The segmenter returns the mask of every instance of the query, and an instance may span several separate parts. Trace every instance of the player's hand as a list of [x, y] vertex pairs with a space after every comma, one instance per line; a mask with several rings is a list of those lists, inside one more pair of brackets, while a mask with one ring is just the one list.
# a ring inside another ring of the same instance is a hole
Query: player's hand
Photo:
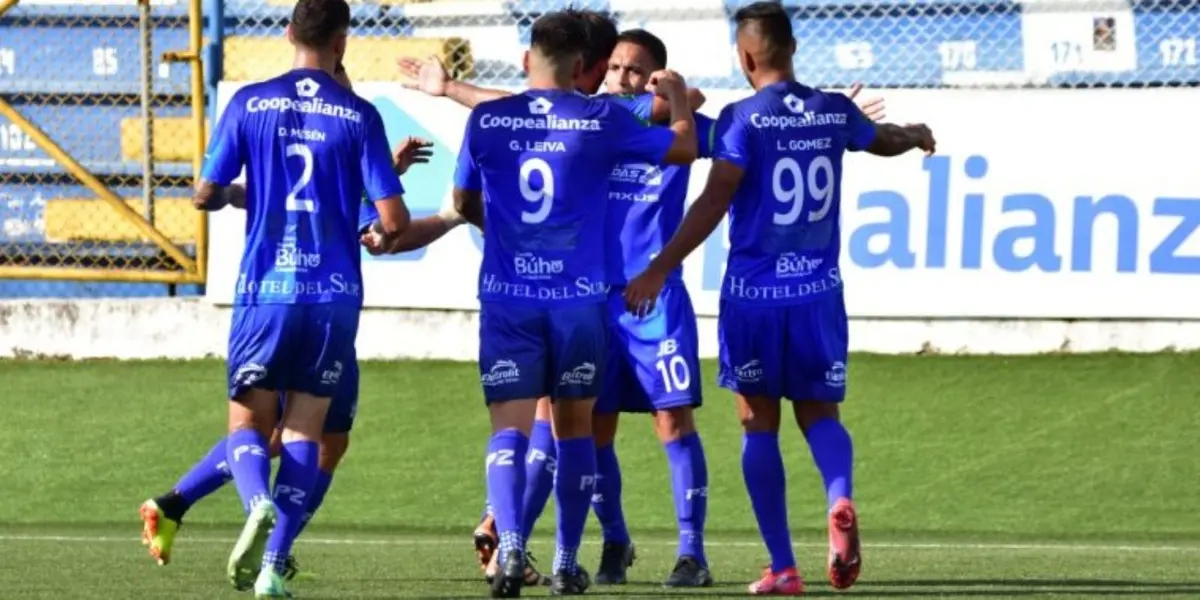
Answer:
[[360, 241], [361, 245], [365, 248], [370, 255], [375, 256], [385, 254], [389, 251], [384, 245], [383, 238], [379, 233], [375, 231], [375, 224], [371, 224], [373, 225], [361, 236]]
[[400, 73], [407, 80], [401, 82], [405, 88], [420, 91], [433, 96], [444, 96], [447, 91], [447, 86], [451, 79], [448, 71], [438, 56], [431, 55], [423, 61], [410, 57], [402, 57], [396, 60]]
[[676, 72], [668, 69], [664, 69], [655, 72], [650, 75], [646, 86], [646, 90], [664, 98], [679, 97], [683, 97], [687, 92], [686, 84], [682, 76]]
[[432, 152], [433, 142], [420, 138], [408, 136], [393, 150], [393, 168], [397, 175], [403, 175], [413, 164], [425, 164], [429, 162]]
[[[886, 108], [884, 99], [881, 97], [876, 97], [855, 102], [859, 108], [867, 118], [874, 122], [881, 122], [886, 116]], [[859, 83], [854, 83], [846, 94], [851, 100], [855, 100], [863, 88], [863, 84]]]
[[628, 283], [625, 290], [624, 297], [628, 312], [639, 317], [644, 317], [653, 311], [658, 297], [665, 283], [666, 277], [649, 268]]
[[913, 142], [916, 147], [924, 151], [926, 156], [932, 156], [936, 151], [936, 141], [929, 127], [924, 124], [908, 124], [903, 127], [909, 134], [913, 138]]

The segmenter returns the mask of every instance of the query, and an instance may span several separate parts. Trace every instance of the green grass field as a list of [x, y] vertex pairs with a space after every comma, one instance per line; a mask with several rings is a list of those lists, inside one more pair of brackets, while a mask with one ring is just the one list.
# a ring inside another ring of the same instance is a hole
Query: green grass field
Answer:
[[[854, 357], [844, 415], [856, 439], [856, 491], [864, 531], [865, 567], [855, 597], [1197, 597], [1200, 586], [1200, 354], [1006, 357]], [[242, 516], [231, 485], [192, 510], [169, 568], [156, 567], [139, 544], [138, 503], [165, 490], [224, 432], [223, 364], [216, 362], [14, 362], [0, 362], [5, 417], [0, 429], [0, 598], [237, 598], [223, 579], [224, 560]], [[472, 364], [406, 362], [365, 364], [355, 440], [324, 506], [296, 550], [306, 572], [292, 589], [304, 598], [453, 598], [485, 596], [468, 537], [481, 507], [487, 422]], [[740, 433], [728, 394], [710, 385], [700, 419], [710, 467], [709, 555], [718, 585], [702, 595], [738, 597], [765, 562], [740, 475]], [[641, 558], [630, 572], [632, 584], [616, 589], [592, 588], [595, 596], [670, 597], [657, 585], [674, 561], [674, 521], [665, 459], [646, 417], [627, 417], [618, 445], [625, 479], [624, 506]], [[783, 438], [789, 469], [791, 519], [811, 595], [833, 595], [823, 577], [823, 494], [801, 436], [791, 430]], [[544, 519], [535, 536], [534, 553], [549, 560], [553, 518]], [[589, 525], [586, 565], [593, 569], [599, 555], [594, 522]], [[716, 368], [708, 362], [704, 378], [713, 380]]]

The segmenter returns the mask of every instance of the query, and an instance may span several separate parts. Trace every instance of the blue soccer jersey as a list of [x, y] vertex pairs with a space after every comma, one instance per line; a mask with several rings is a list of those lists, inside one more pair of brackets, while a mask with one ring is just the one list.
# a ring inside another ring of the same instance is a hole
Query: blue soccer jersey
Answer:
[[605, 224], [609, 178], [615, 165], [627, 161], [662, 163], [675, 138], [670, 129], [646, 127], [623, 106], [571, 92], [537, 90], [478, 105], [470, 115], [455, 177], [456, 188], [483, 191], [485, 244], [479, 280], [481, 380], [488, 403], [550, 395], [555, 399], [594, 398], [602, 381], [608, 325], [604, 303], [607, 297], [606, 259], [609, 246]]
[[[609, 179], [607, 228], [610, 240], [619, 240], [619, 244], [609, 248], [608, 277], [612, 286], [622, 286], [645, 270], [654, 256], [658, 254], [673, 235], [682, 221], [690, 177], [690, 166], [664, 165], [647, 162], [625, 162], [614, 167]], [[627, 107], [636, 116], [648, 124], [654, 94], [635, 95], [607, 95], [599, 97]], [[715, 136], [715, 121], [697, 112], [694, 116], [698, 142], [698, 157], [710, 159]], [[668, 275], [668, 284], [682, 284], [682, 266]]]
[[788, 81], [764, 87], [753, 96], [725, 107], [719, 118], [715, 158], [739, 166], [744, 174], [730, 205], [730, 246], [718, 320], [720, 385], [747, 396], [839, 402], [845, 398], [848, 355], [848, 325], [838, 264], [840, 245], [839, 219], [842, 158], [846, 150], [865, 150], [873, 141], [876, 127], [842, 94], [822, 92]]
[[[360, 231], [376, 214], [362, 206], [364, 196], [371, 202], [403, 194], [394, 171], [381, 118], [375, 108], [320, 70], [296, 69], [274, 79], [244, 87], [233, 96], [214, 133], [201, 177], [214, 184], [227, 185], [246, 169], [246, 245], [235, 293], [228, 359], [229, 396], [236, 399], [250, 388], [301, 391], [323, 397], [334, 397], [342, 377], [352, 364], [362, 298]], [[335, 412], [352, 399], [335, 397]]]
[[766, 86], [750, 97], [724, 107], [718, 120], [714, 157], [742, 168], [743, 178], [729, 209], [730, 250], [722, 290], [724, 301], [764, 305], [787, 305], [807, 302], [819, 295], [842, 288], [838, 265], [840, 238], [839, 224], [842, 160], [844, 152], [865, 150], [874, 139], [875, 127], [844, 94], [818, 91], [790, 81]]
[[613, 103], [566, 91], [534, 90], [478, 105], [470, 114], [455, 176], [456, 188], [482, 191], [485, 202], [485, 243], [479, 281], [479, 299], [552, 306], [603, 302], [607, 291], [605, 263], [608, 244], [604, 225], [611, 172], [617, 164], [627, 162], [662, 163], [675, 135], [667, 128], [646, 127], [628, 110]]
[[385, 131], [378, 110], [320, 70], [296, 69], [276, 78], [241, 88], [232, 98], [213, 135], [201, 178], [223, 186], [232, 182], [245, 166], [247, 194], [246, 244], [234, 300], [234, 305], [339, 303], [361, 306], [362, 296], [359, 240], [359, 204], [364, 195], [372, 202], [404, 193], [393, 170]]

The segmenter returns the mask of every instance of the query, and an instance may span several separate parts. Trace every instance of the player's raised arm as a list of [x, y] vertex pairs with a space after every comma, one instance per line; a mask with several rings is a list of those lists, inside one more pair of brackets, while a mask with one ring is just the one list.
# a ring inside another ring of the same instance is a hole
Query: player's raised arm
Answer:
[[484, 88], [451, 78], [445, 66], [437, 56], [431, 55], [423, 61], [410, 57], [402, 57], [396, 60], [401, 75], [407, 79], [401, 83], [405, 88], [420, 91], [432, 96], [446, 97], [461, 105], [471, 109], [483, 102], [512, 95], [507, 91]]
[[365, 115], [366, 120], [360, 164], [361, 171], [368, 200], [374, 203], [379, 213], [379, 220], [373, 230], [380, 238], [380, 246], [390, 247], [409, 225], [410, 215], [403, 198], [404, 190], [394, 170], [392, 153], [388, 146], [385, 130], [378, 112], [372, 107]]
[[245, 164], [245, 150], [240, 130], [240, 111], [245, 102], [240, 102], [236, 93], [221, 118], [210, 142], [202, 170], [193, 198], [194, 205], [198, 210], [215, 211], [230, 205], [240, 208], [245, 208], [246, 191], [244, 186], [232, 184], [240, 174]]
[[[650, 121], [657, 123], [666, 121], [671, 118], [671, 111], [669, 102], [664, 98], [655, 96], [652, 101], [650, 109]], [[703, 106], [706, 100], [704, 94], [698, 89], [697, 88], [686, 88], [686, 98], [693, 113]]]
[[697, 132], [692, 109], [688, 102], [685, 86], [681, 77], [675, 72], [668, 70], [662, 70], [651, 74], [647, 88], [666, 100], [670, 108], [669, 127], [676, 136], [662, 162], [666, 164], [689, 164], [697, 158], [698, 154]]
[[865, 151], [878, 156], [890, 157], [899, 155], [916, 148], [924, 150], [926, 155], [932, 155], [936, 149], [936, 143], [930, 129], [923, 124], [908, 125], [900, 126], [888, 123], [874, 123], [852, 102], [847, 98], [846, 106], [847, 120], [846, 128], [847, 148], [852, 151]]
[[733, 197], [741, 182], [748, 159], [745, 126], [735, 118], [731, 106], [723, 110], [716, 124], [716, 141], [713, 153], [714, 160], [704, 190], [689, 209], [679, 228], [662, 250], [651, 262], [643, 273], [629, 282], [625, 294], [627, 308], [635, 314], [642, 315], [651, 311], [668, 275], [682, 264], [685, 258], [705, 241], [717, 227], [727, 212]]

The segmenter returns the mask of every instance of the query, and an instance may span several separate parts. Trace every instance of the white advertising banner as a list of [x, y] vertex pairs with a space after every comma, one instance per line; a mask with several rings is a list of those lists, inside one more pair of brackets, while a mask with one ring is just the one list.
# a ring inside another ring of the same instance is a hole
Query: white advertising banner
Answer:
[[[851, 317], [1137, 319], [1200, 319], [1200, 162], [1189, 144], [1200, 137], [1200, 120], [1193, 118], [1195, 91], [1182, 89], [1114, 90], [884, 90], [889, 122], [927, 122], [938, 138], [938, 154], [926, 158], [915, 152], [889, 159], [860, 154], [848, 156], [842, 188], [842, 270]], [[423, 251], [396, 256], [364, 258], [365, 302], [368, 307], [473, 309], [482, 240], [474, 228], [463, 226]], [[380, 108], [392, 144], [411, 134], [435, 141], [433, 162], [415, 167], [402, 179], [414, 218], [432, 214], [449, 201], [455, 160], [468, 111], [445, 99], [433, 98], [389, 84], [360, 84], [355, 90]], [[211, 215], [208, 298], [223, 305], [231, 301], [244, 239], [244, 213], [229, 209]], [[686, 263], [685, 276], [699, 315], [715, 315], [727, 246], [723, 225]], [[712, 90], [702, 111], [712, 116], [748, 91]], [[697, 196], [708, 172], [706, 161], [694, 166], [688, 199]], [[221, 84], [218, 104], [223, 106], [237, 85]]]

